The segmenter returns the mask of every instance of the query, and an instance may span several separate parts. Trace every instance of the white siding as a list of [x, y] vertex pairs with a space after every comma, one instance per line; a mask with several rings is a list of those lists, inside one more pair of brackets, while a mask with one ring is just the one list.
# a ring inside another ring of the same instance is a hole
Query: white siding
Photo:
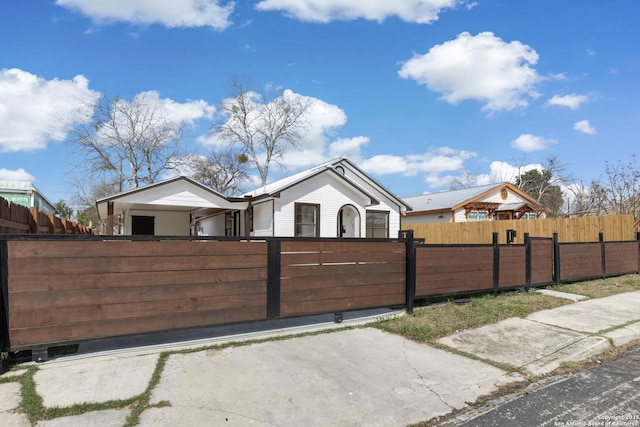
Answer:
[[455, 211], [455, 218], [454, 222], [467, 222], [466, 212], [465, 208], [460, 208]]
[[199, 235], [206, 236], [225, 236], [225, 215], [223, 212], [222, 214], [218, 214], [200, 221], [201, 230], [199, 231]]
[[[445, 212], [441, 213], [424, 214], [413, 216], [408, 216], [402, 217], [402, 224], [417, 224], [440, 223], [446, 223], [451, 222], [452, 218], [452, 214], [449, 212]], [[442, 218], [439, 217], [442, 216]]]
[[[370, 200], [359, 192], [353, 190], [352, 188], [331, 175], [327, 173], [318, 175], [313, 178], [302, 182], [282, 192], [280, 198], [274, 199], [274, 227], [276, 236], [293, 237], [295, 233], [295, 203], [320, 204], [320, 237], [337, 237], [337, 223], [338, 213], [341, 207], [348, 204], [354, 206], [358, 211], [360, 218], [361, 237], [365, 237], [364, 232], [366, 225], [366, 217], [365, 206]], [[378, 205], [372, 209], [381, 210], [386, 210]]]
[[263, 237], [274, 236], [273, 223], [273, 212], [274, 200], [268, 200], [266, 201], [260, 202], [253, 205], [253, 232], [251, 232], [251, 236], [258, 236]]
[[[371, 194], [381, 203], [378, 205], [372, 206], [367, 209], [382, 211], [389, 211], [389, 237], [393, 238], [397, 237], [400, 226], [400, 208], [396, 202], [377, 189], [377, 185], [361, 176], [358, 172], [348, 167], [349, 164], [341, 163], [345, 170], [345, 175], [364, 189], [370, 194]], [[362, 228], [363, 232], [363, 238], [366, 228], [366, 222], [363, 222]], [[366, 221], [366, 218], [362, 217], [363, 221]]]

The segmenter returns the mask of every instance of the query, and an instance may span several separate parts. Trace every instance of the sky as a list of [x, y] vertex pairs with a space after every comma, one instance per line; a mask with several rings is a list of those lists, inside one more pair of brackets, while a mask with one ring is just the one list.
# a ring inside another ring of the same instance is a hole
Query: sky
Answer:
[[587, 183], [602, 176], [606, 164], [627, 163], [639, 150], [640, 113], [640, 2], [633, 0], [259, 0], [243, 1], [209, 0], [0, 0], [0, 180], [29, 180], [51, 201], [72, 200], [80, 159], [69, 143], [69, 128], [88, 123], [94, 103], [102, 96], [131, 100], [140, 95], [157, 104], [171, 121], [185, 126], [184, 145], [191, 154], [202, 154], [216, 147], [209, 134], [219, 103], [230, 95], [229, 76], [243, 76], [258, 92], [274, 88], [308, 100], [308, 129], [298, 149], [286, 153], [282, 167], [271, 167], [270, 182], [337, 157], [347, 157], [400, 198], [449, 189], [453, 180], [470, 173], [479, 185], [513, 180], [518, 170], [539, 167], [555, 155], [577, 182]]

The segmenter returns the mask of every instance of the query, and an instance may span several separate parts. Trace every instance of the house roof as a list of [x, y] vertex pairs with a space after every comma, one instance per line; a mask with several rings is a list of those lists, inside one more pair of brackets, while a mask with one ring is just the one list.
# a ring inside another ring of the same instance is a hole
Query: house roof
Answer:
[[472, 200], [497, 187], [496, 183], [488, 185], [457, 190], [446, 191], [405, 198], [404, 200], [412, 205], [415, 211], [427, 211], [434, 210], [451, 209], [460, 204]]
[[[363, 182], [383, 195], [398, 204], [400, 208], [411, 210], [410, 206], [366, 174], [353, 163], [345, 158], [338, 158], [266, 185], [245, 194], [240, 198], [230, 198], [186, 176], [178, 176], [142, 187], [122, 192], [97, 200], [96, 204], [100, 218], [106, 218], [109, 204], [113, 203], [114, 208], [113, 213], [122, 213], [130, 209], [143, 209], [152, 206], [156, 209], [192, 211], [204, 209], [212, 210], [245, 209], [251, 199], [259, 199], [267, 197], [278, 197], [279, 193], [304, 181], [323, 173], [328, 173], [336, 179], [368, 198], [371, 205], [377, 205], [381, 201], [368, 189], [359, 182]], [[352, 172], [351, 177], [339, 171], [338, 166], [348, 169]]]
[[490, 184], [482, 186], [422, 195], [418, 196], [405, 198], [408, 203], [412, 204], [414, 208], [414, 212], [424, 211], [455, 210], [467, 204], [481, 199], [504, 188], [508, 189], [522, 198], [525, 201], [521, 203], [511, 203], [500, 206], [497, 210], [517, 210], [524, 204], [528, 204], [545, 209], [544, 205], [510, 183], [505, 182], [498, 184]]
[[379, 200], [372, 194], [346, 175], [344, 175], [336, 170], [337, 166], [348, 166], [379, 191], [402, 207], [403, 206], [410, 211], [411, 208], [406, 202], [396, 196], [380, 184], [365, 173], [352, 162], [345, 158], [338, 158], [319, 165], [266, 185], [244, 194], [244, 197], [253, 198], [260, 198], [264, 197], [275, 196], [279, 193], [319, 174], [327, 172], [331, 173], [338, 179], [342, 180], [355, 189], [370, 198], [372, 204], [379, 204]]
[[239, 208], [247, 204], [245, 200], [231, 199], [213, 189], [185, 176], [178, 176], [142, 187], [115, 194], [95, 201], [100, 218], [106, 218], [109, 203], [114, 203], [114, 213], [121, 213], [129, 209], [139, 209], [153, 205], [155, 209], [182, 210], [187, 211], [201, 209], [224, 209]]

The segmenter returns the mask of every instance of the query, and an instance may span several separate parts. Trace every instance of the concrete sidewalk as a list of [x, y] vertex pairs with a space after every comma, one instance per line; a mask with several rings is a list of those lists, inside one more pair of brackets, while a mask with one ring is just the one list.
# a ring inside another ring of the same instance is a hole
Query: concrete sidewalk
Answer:
[[[534, 313], [525, 319], [514, 318], [472, 330], [462, 331], [439, 340], [441, 345], [451, 348], [455, 353], [412, 342], [374, 328], [351, 329], [287, 338], [291, 334], [335, 328], [374, 321], [378, 316], [349, 319], [339, 325], [328, 322], [234, 335], [64, 357], [38, 365], [34, 378], [37, 392], [46, 408], [136, 399], [148, 405], [140, 415], [140, 426], [244, 425], [267, 426], [403, 426], [450, 413], [507, 384], [524, 380], [528, 374], [540, 375], [553, 371], [563, 361], [577, 361], [596, 355], [612, 345], [620, 345], [640, 337], [640, 291], [603, 298], [576, 302], [559, 308]], [[123, 426], [133, 409], [123, 403], [120, 409], [99, 410], [40, 422], [36, 426]], [[12, 410], [19, 405], [19, 382], [0, 383], [0, 426], [29, 426], [27, 417]], [[204, 346], [273, 336], [276, 340], [230, 346], [217, 350], [197, 350]], [[150, 382], [163, 350], [172, 352], [160, 362], [164, 365], [158, 383], [150, 388]], [[21, 371], [6, 373], [0, 379], [18, 379]], [[489, 362], [496, 362], [513, 369], [500, 370]], [[191, 349], [187, 353], [173, 352], [179, 349]]]

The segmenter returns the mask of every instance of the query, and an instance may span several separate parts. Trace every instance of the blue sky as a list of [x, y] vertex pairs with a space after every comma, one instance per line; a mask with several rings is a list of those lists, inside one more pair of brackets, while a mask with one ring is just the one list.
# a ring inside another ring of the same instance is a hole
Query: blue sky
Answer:
[[129, 99], [144, 94], [157, 102], [172, 119], [186, 126], [185, 144], [193, 154], [212, 148], [207, 134], [217, 104], [229, 94], [229, 75], [245, 75], [258, 90], [274, 86], [306, 98], [312, 103], [308, 117], [311, 127], [299, 151], [292, 151], [283, 159], [287, 170], [273, 169], [270, 181], [341, 155], [350, 158], [397, 195], [408, 196], [448, 189], [451, 181], [465, 170], [478, 177], [478, 184], [510, 180], [519, 166], [535, 167], [555, 155], [579, 181], [587, 182], [601, 175], [606, 162], [626, 162], [637, 152], [640, 117], [640, 2], [633, 0], [539, 0], [535, 1], [497, 0], [271, 0], [236, 2], [209, 0], [66, 0], [18, 1], [0, 0], [0, 179], [29, 179], [52, 201], [71, 199], [75, 190], [69, 181], [78, 158], [65, 143], [68, 127], [81, 122], [91, 111], [91, 102], [101, 95]]

